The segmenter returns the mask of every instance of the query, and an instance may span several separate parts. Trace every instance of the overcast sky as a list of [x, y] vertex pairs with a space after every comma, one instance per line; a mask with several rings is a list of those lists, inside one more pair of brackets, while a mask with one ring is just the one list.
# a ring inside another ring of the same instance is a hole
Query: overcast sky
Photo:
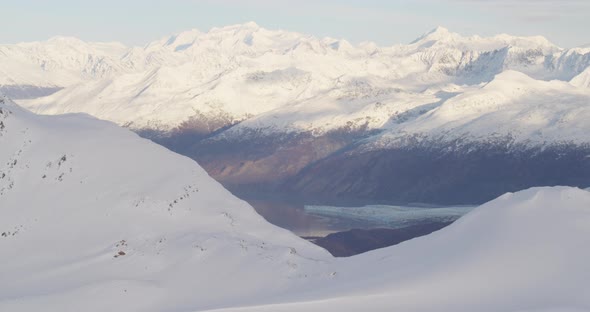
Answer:
[[486, 36], [501, 33], [517, 35], [542, 35], [563, 48], [590, 44], [590, 0], [376, 0], [204, 0], [2, 0], [0, 7], [0, 43], [10, 43], [37, 40], [44, 40], [56, 35], [74, 36], [88, 41], [120, 41], [129, 45], [141, 45], [169, 34], [194, 28], [205, 31], [212, 27], [254, 21], [264, 28], [297, 31], [321, 37], [326, 36], [348, 39], [354, 43], [373, 40], [382, 46], [408, 42], [439, 25], [464, 35], [478, 34]]

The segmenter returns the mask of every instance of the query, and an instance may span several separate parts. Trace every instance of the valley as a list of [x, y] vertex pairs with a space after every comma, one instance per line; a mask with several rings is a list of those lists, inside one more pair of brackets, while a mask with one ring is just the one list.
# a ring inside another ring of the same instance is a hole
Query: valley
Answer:
[[[151, 42], [143, 47], [128, 47], [115, 43], [86, 42], [74, 38], [56, 37], [47, 41], [0, 46], [0, 64], [4, 64], [0, 89], [34, 112], [43, 114], [86, 113], [114, 122], [172, 150], [195, 160], [214, 178], [239, 197], [247, 200], [272, 222], [306, 236], [321, 236], [335, 232], [369, 228], [370, 222], [353, 225], [334, 217], [309, 216], [300, 207], [307, 205], [357, 206], [381, 204], [480, 205], [503, 194], [538, 186], [564, 185], [585, 188], [590, 186], [590, 123], [590, 90], [585, 82], [590, 61], [590, 50], [586, 47], [563, 49], [543, 38], [502, 35], [491, 37], [465, 37], [439, 26], [409, 44], [383, 47], [368, 43], [353, 45], [344, 40], [315, 37], [299, 33], [265, 29], [252, 22], [203, 31], [190, 30]], [[296, 219], [277, 217], [283, 213]]]
[[[474, 35], [475, 24], [514, 24], [515, 16], [507, 15], [500, 21], [469, 19], [469, 27], [456, 27], [463, 35], [439, 26], [408, 43], [391, 45], [316, 36], [247, 22], [202, 30], [180, 31], [143, 44], [85, 40], [71, 36], [56, 36], [46, 40], [0, 43], [0, 255], [0, 311], [140, 311], [144, 312], [235, 311], [581, 312], [590, 310], [590, 249], [590, 46], [561, 47], [542, 36]], [[95, 10], [84, 11], [66, 33], [89, 34], [85, 22], [99, 22], [103, 38], [117, 38], [131, 29], [132, 20], [146, 33], [178, 19], [177, 29], [220, 17], [186, 10], [191, 22], [181, 24], [182, 14], [165, 15], [178, 6], [228, 6], [233, 16], [275, 7], [275, 2], [254, 1], [239, 9], [243, 2], [179, 1], [139, 3], [105, 1]], [[356, 21], [374, 13], [347, 2], [328, 5], [332, 17], [319, 19], [315, 12], [299, 13], [310, 6], [322, 9], [325, 4], [301, 2], [288, 11], [307, 25], [337, 23], [350, 9]], [[32, 30], [48, 32], [88, 3], [38, 4]], [[433, 23], [431, 14], [452, 16], [452, 27], [462, 14], [451, 7], [484, 5], [454, 1], [438, 11], [412, 11]], [[562, 23], [578, 15], [558, 15], [582, 2], [554, 5], [551, 23]], [[493, 4], [495, 9], [549, 5], [547, 1]], [[524, 18], [536, 32], [548, 14]], [[0, 17], [17, 24], [28, 9]], [[403, 10], [393, 15], [377, 15], [377, 20], [397, 21]], [[159, 7], [151, 20], [135, 13]], [[368, 2], [361, 5], [394, 6], [393, 2]], [[386, 33], [415, 31], [387, 26]], [[57, 7], [59, 21], [45, 22]], [[275, 20], [286, 18], [279, 10], [272, 11]], [[3, 13], [21, 4], [2, 5]], [[102, 30], [110, 27], [120, 28], [110, 34]], [[513, 33], [529, 34], [525, 26]], [[19, 28], [5, 27], [9, 35]]]

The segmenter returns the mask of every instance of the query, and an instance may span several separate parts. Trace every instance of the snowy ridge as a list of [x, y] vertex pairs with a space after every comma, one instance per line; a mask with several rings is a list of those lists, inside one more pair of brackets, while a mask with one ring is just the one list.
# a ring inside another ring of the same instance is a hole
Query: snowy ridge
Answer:
[[[276, 281], [277, 294], [291, 288], [285, 283], [292, 279], [329, 279], [329, 272], [302, 269], [312, 262], [331, 258], [328, 253], [286, 231], [269, 224], [244, 202], [234, 197], [210, 177], [192, 160], [175, 154], [109, 122], [100, 121], [86, 115], [36, 116], [5, 99], [1, 99], [0, 109], [0, 251], [11, 256], [0, 259], [0, 310], [93, 310], [143, 310], [160, 311], [172, 308], [232, 305], [228, 298], [235, 294], [235, 300], [250, 301], [249, 294], [266, 292], [270, 281]], [[233, 279], [248, 281], [251, 291], [244, 291], [243, 285], [226, 283]], [[250, 270], [240, 270], [240, 266], [247, 266]]]
[[517, 71], [506, 71], [484, 86], [463, 93], [452, 98], [417, 118], [399, 125], [392, 125], [372, 143], [374, 149], [398, 144], [399, 140], [409, 135], [416, 135], [424, 137], [450, 139], [463, 137], [473, 142], [495, 137], [511, 137], [517, 142], [529, 142], [535, 144], [542, 144], [562, 141], [580, 143], [590, 142], [590, 126], [587, 122], [590, 118], [590, 93], [587, 89], [577, 88], [566, 82], [556, 81], [537, 81]]
[[[555, 46], [542, 37], [519, 37], [500, 35], [488, 38], [461, 36], [440, 27], [407, 45], [379, 47], [371, 43], [353, 45], [344, 40], [329, 38], [321, 39], [293, 32], [267, 30], [253, 23], [211, 29], [208, 33], [192, 30], [154, 41], [142, 48], [130, 48], [122, 55], [114, 53], [103, 61], [111, 65], [91, 70], [97, 73], [91, 81], [79, 79], [77, 84], [72, 83], [65, 89], [45, 98], [19, 102], [35, 112], [46, 114], [83, 112], [137, 129], [145, 128], [172, 131], [194, 116], [207, 120], [226, 120], [225, 126], [247, 121], [225, 136], [254, 132], [261, 134], [292, 132], [308, 132], [319, 134], [343, 128], [381, 129], [391, 121], [405, 121], [434, 108], [454, 95], [478, 88], [506, 70], [521, 71], [536, 80], [570, 80], [590, 66], [590, 52], [583, 48], [565, 50]], [[16, 76], [20, 71], [15, 68], [6, 73], [7, 78]], [[101, 52], [108, 51], [93, 44], [94, 50]], [[12, 83], [21, 83], [15, 77]]]

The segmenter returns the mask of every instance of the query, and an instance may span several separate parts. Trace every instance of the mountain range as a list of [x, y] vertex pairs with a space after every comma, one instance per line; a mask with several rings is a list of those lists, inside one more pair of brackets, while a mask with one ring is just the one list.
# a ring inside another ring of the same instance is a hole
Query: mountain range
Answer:
[[384, 47], [368, 42], [354, 45], [344, 40], [321, 38], [285, 31], [267, 30], [251, 22], [203, 31], [192, 30], [157, 40], [142, 47], [127, 48], [117, 43], [88, 43], [72, 38], [55, 37], [47, 41], [0, 46], [0, 89], [34, 112], [48, 114], [83, 112], [114, 122], [198, 161], [211, 175], [233, 191], [248, 197], [270, 192], [314, 202], [419, 202], [443, 204], [480, 204], [506, 192], [544, 185], [590, 186], [590, 123], [590, 92], [589, 85], [590, 47], [561, 49], [542, 37], [517, 37], [508, 35], [464, 37], [439, 26], [409, 44]]

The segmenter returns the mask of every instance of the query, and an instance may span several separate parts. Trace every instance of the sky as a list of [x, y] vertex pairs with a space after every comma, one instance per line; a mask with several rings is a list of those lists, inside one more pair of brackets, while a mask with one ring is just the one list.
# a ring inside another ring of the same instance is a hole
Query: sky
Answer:
[[56, 35], [77, 37], [89, 41], [119, 41], [128, 45], [142, 45], [168, 35], [190, 29], [206, 31], [210, 28], [253, 21], [265, 28], [295, 31], [322, 37], [326, 36], [346, 39], [354, 43], [373, 41], [382, 46], [386, 46], [409, 42], [437, 26], [442, 26], [463, 35], [477, 35], [488, 36], [501, 33], [516, 35], [541, 35], [558, 45], [566, 48], [590, 44], [590, 0], [354, 0], [108, 0], [3, 0], [0, 6], [0, 43], [13, 43], [27, 41], [45, 40]]

